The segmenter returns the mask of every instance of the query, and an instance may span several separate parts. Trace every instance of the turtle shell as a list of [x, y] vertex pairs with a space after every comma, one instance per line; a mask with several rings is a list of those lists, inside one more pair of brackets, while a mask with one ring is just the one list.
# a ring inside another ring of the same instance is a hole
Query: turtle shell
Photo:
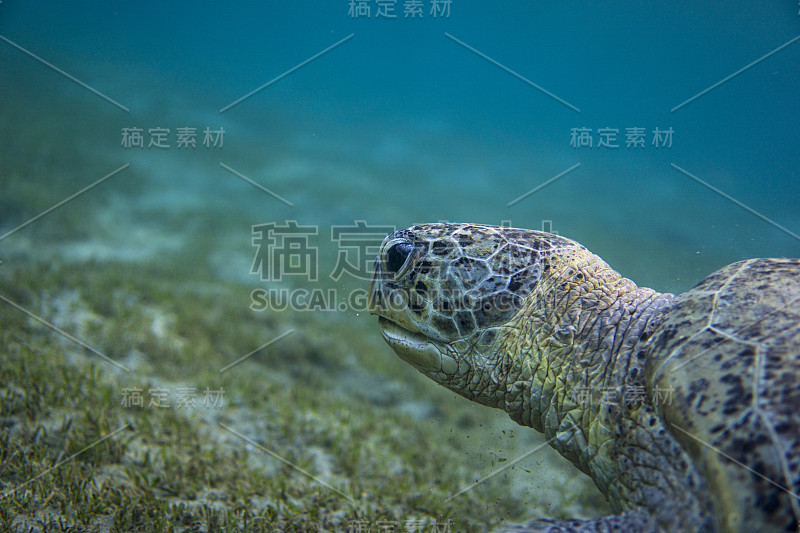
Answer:
[[691, 290], [674, 298], [672, 307], [646, 345], [648, 391], [667, 428], [688, 451], [710, 486], [720, 526], [726, 531], [796, 531], [800, 522], [800, 259], [753, 259], [732, 264], [715, 272]]

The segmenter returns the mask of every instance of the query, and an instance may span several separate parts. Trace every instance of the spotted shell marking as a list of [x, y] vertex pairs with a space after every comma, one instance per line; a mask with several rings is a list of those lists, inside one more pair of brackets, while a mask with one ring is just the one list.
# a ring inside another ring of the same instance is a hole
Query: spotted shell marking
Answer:
[[800, 340], [800, 260], [754, 259], [729, 265], [713, 274], [692, 290], [677, 297], [666, 319], [650, 342], [649, 382], [653, 391], [662, 391], [662, 401], [655, 405], [675, 436], [690, 452], [705, 471], [715, 499], [730, 530], [759, 530], [768, 524], [778, 531], [793, 531], [800, 518]]

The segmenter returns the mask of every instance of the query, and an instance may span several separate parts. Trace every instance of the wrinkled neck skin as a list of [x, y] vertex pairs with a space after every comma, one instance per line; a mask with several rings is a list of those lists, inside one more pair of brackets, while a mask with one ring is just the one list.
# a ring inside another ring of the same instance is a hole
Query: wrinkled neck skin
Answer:
[[644, 387], [644, 361], [636, 357], [636, 343], [648, 337], [670, 304], [673, 295], [638, 287], [630, 280], [622, 277], [597, 256], [585, 251], [564, 264], [553, 265], [551, 277], [542, 280], [521, 309], [506, 327], [518, 330], [516, 335], [498, 335], [496, 343], [487, 351], [487, 358], [475, 352], [467, 356], [472, 370], [452, 376], [453, 382], [443, 384], [475, 401], [505, 410], [515, 422], [543, 431], [549, 444], [583, 471], [593, 477], [603, 492], [607, 490], [609, 455], [602, 450], [613, 443], [615, 428], [619, 428], [626, 409], [620, 409], [621, 403], [650, 402]]

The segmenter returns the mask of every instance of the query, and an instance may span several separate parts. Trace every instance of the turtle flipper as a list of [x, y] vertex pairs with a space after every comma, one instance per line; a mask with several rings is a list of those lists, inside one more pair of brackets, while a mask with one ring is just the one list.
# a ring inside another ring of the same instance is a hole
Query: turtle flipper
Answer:
[[630, 512], [619, 515], [614, 515], [594, 520], [572, 520], [560, 521], [548, 519], [538, 519], [525, 524], [508, 527], [494, 531], [497, 533], [634, 533], [657, 533], [659, 530], [652, 518], [638, 512]]

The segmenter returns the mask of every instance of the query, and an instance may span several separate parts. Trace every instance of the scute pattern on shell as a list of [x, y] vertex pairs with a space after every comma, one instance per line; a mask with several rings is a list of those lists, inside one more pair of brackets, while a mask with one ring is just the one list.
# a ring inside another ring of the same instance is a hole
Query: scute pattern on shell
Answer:
[[760, 531], [767, 525], [776, 531], [796, 531], [800, 520], [800, 348], [800, 259], [754, 259], [732, 264], [717, 271], [691, 290], [677, 297], [664, 322], [648, 344], [648, 383], [652, 390], [672, 390], [672, 402], [657, 402], [656, 406], [666, 424], [704, 472], [725, 528], [738, 531]]

